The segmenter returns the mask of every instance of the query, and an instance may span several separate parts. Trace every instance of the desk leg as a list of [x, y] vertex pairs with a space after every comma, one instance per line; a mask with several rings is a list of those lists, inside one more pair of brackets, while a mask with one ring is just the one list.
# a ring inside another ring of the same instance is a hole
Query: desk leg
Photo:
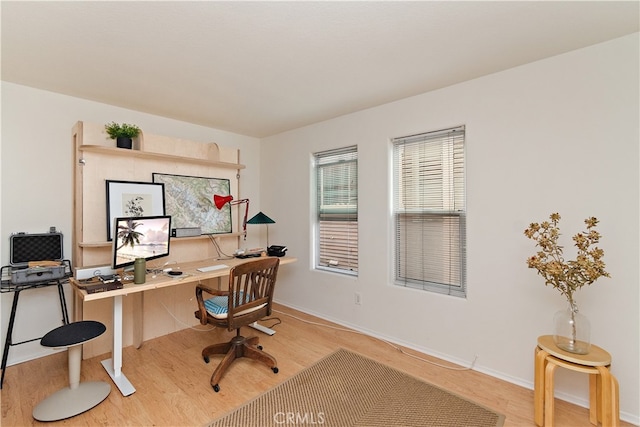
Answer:
[[248, 326], [269, 335], [274, 335], [276, 331], [260, 324], [257, 322], [253, 322], [253, 323], [246, 325]]
[[133, 299], [133, 344], [137, 349], [141, 348], [143, 343], [144, 317], [143, 315], [144, 311], [144, 292], [139, 292], [129, 296]]
[[73, 292], [74, 297], [73, 308], [74, 317], [74, 321], [78, 321], [85, 320], [84, 317], [84, 299], [81, 297], [79, 292]]
[[113, 340], [112, 359], [106, 359], [101, 362], [103, 366], [123, 395], [128, 396], [132, 394], [136, 391], [133, 386], [122, 372], [122, 352], [123, 340], [122, 336], [123, 324], [123, 306], [122, 295], [114, 296], [113, 305]]

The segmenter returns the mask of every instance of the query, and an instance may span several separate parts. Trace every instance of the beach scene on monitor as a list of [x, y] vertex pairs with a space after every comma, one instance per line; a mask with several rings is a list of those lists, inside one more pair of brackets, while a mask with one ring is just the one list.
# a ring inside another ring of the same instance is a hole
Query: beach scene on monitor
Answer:
[[148, 260], [157, 258], [169, 255], [170, 217], [144, 218], [146, 217], [134, 217], [130, 218], [120, 218], [116, 220], [116, 233], [114, 257], [114, 267], [118, 267], [132, 264], [136, 258], [144, 258]]

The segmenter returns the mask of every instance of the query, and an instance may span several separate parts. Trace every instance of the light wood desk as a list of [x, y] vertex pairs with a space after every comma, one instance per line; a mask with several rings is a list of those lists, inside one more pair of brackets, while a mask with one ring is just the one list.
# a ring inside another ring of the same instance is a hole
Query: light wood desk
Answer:
[[[235, 259], [217, 261], [207, 260], [179, 263], [170, 265], [172, 269], [182, 271], [182, 276], [171, 276], [167, 274], [159, 274], [154, 278], [152, 274], [147, 274], [145, 284], [125, 283], [122, 289], [90, 294], [78, 286], [74, 279], [70, 280], [78, 297], [83, 301], [91, 301], [109, 298], [113, 298], [113, 337], [112, 358], [101, 361], [103, 366], [121, 392], [125, 396], [131, 395], [136, 390], [122, 372], [123, 324], [123, 304], [122, 297], [133, 294], [141, 294], [149, 290], [195, 283], [205, 280], [224, 277], [229, 275], [230, 269], [234, 266], [252, 259], [239, 259]], [[138, 349], [142, 343], [143, 332], [142, 299], [140, 299], [140, 307], [136, 311], [138, 315], [134, 319], [134, 344]], [[226, 267], [206, 272], [199, 272], [197, 268], [213, 265], [226, 265]], [[288, 264], [297, 261], [296, 257], [280, 257], [280, 265]]]

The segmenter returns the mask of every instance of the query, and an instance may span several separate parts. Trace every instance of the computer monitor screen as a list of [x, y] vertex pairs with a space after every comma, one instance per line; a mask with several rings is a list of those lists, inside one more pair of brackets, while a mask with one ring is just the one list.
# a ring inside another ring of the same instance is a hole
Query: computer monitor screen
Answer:
[[112, 268], [117, 269], [129, 266], [134, 264], [136, 258], [143, 258], [148, 261], [169, 255], [170, 245], [171, 216], [149, 216], [147, 217], [121, 217], [115, 218], [113, 230], [113, 253]]

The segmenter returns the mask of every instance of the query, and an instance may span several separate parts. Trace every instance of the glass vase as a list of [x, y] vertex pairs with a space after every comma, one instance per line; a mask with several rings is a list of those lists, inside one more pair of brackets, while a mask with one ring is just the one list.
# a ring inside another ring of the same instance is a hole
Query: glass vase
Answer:
[[589, 353], [590, 347], [590, 323], [587, 317], [578, 312], [577, 305], [574, 303], [566, 309], [557, 312], [554, 317], [554, 342], [560, 348], [571, 353], [580, 354], [585, 354]]

